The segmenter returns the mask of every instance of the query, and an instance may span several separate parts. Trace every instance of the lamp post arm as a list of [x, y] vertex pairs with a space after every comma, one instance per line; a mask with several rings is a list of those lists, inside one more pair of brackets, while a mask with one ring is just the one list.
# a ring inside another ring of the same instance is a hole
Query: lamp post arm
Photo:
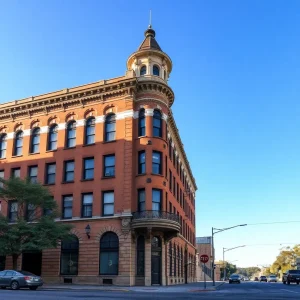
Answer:
[[[242, 225], [237, 225], [230, 227], [221, 229], [215, 228], [213, 228], [213, 234], [217, 234], [217, 233], [232, 229], [237, 227], [246, 226], [248, 225], [246, 224], [240, 224]], [[216, 231], [214, 233], [214, 230], [218, 230]]]
[[230, 248], [226, 249], [228, 248], [223, 248], [225, 253], [226, 252], [239, 248], [247, 246], [245, 245], [240, 245], [242, 246], [232, 247], [234, 248]]

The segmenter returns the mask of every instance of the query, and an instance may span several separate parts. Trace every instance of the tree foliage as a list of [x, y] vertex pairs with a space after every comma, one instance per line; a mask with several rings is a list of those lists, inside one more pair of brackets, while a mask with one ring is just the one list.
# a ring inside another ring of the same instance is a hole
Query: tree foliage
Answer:
[[279, 254], [276, 259], [273, 263], [270, 268], [270, 272], [273, 274], [279, 275], [286, 272], [286, 271], [291, 269], [295, 269], [296, 263], [296, 258], [300, 256], [300, 245], [297, 245], [293, 247], [294, 248], [288, 247], [282, 248]]
[[246, 268], [237, 268], [237, 273], [242, 275], [246, 277], [253, 277], [258, 274], [261, 270], [259, 267], [248, 267]]
[[[0, 189], [0, 198], [6, 202], [15, 201], [17, 202], [14, 222], [12, 224], [7, 216], [0, 214], [0, 255], [12, 255], [14, 270], [17, 266], [17, 260], [23, 251], [42, 251], [42, 250], [56, 247], [61, 239], [70, 238], [70, 232], [71, 226], [54, 221], [58, 214], [57, 205], [50, 192], [47, 188], [38, 183], [34, 183], [27, 179], [23, 180], [19, 178], [11, 178], [7, 180], [0, 179], [2, 186]], [[31, 215], [28, 214], [28, 207], [31, 206]]]
[[228, 278], [233, 274], [237, 272], [237, 268], [236, 265], [230, 263], [226, 261], [225, 261], [223, 265], [223, 261], [220, 261], [215, 263], [220, 266], [221, 272], [221, 278], [224, 278], [224, 265], [225, 263], [226, 271], [226, 278]]

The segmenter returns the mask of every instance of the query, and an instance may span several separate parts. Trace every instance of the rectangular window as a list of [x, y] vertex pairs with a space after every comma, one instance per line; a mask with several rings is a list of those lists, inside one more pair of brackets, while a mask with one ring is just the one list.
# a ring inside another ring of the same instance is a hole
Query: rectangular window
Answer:
[[176, 193], [176, 185], [175, 178], [173, 175], [173, 194], [175, 197]]
[[18, 217], [18, 202], [16, 201], [9, 201], [9, 222], [16, 222]]
[[56, 172], [56, 164], [54, 163], [48, 163], [50, 164], [46, 164], [46, 184], [55, 184]]
[[35, 217], [35, 209], [36, 209], [35, 205], [34, 205], [30, 203], [28, 203], [26, 210], [26, 218], [28, 222], [30, 222], [34, 221]]
[[172, 182], [173, 178], [171, 170], [169, 170], [169, 188], [172, 193]]
[[170, 201], [169, 204], [169, 213], [172, 213], [172, 205]]
[[139, 151], [138, 156], [138, 174], [145, 174], [146, 172], [146, 166], [145, 151]]
[[85, 158], [84, 161], [84, 166], [83, 179], [85, 180], [89, 180], [94, 178], [94, 159], [93, 157], [91, 158]]
[[152, 189], [152, 210], [155, 211], [161, 211], [161, 197], [162, 193], [160, 189]]
[[92, 213], [93, 199], [93, 194], [91, 193], [85, 193], [87, 194], [82, 194], [82, 217], [85, 218], [92, 217]]
[[173, 162], [173, 166], [175, 167], [176, 161], [176, 156], [175, 151], [176, 151], [174, 146], [173, 151], [173, 160], [172, 158]]
[[176, 195], [178, 195], [176, 197], [178, 203], [179, 201], [179, 185], [177, 182], [177, 191]]
[[168, 169], [168, 165], [167, 161], [168, 163], [167, 154], [165, 157], [165, 178], [167, 178], [167, 174], [168, 175], [167, 173]]
[[72, 217], [73, 198], [73, 196], [71, 195], [65, 195], [64, 197], [63, 195], [62, 212], [62, 218], [65, 219], [71, 219]]
[[[0, 170], [0, 178], [3, 179], [4, 179], [4, 170]], [[0, 183], [0, 187], [3, 187], [3, 183], [1, 181]]]
[[177, 157], [177, 162], [176, 166], [177, 170], [177, 174], [179, 175], [179, 162]]
[[104, 156], [104, 177], [114, 177], [115, 175], [115, 155], [108, 155]]
[[173, 141], [169, 140], [169, 157], [172, 162], [172, 151], [173, 147], [172, 146], [172, 142]]
[[144, 211], [146, 210], [145, 203], [145, 189], [139, 189], [138, 192], [138, 211]]
[[162, 168], [161, 159], [162, 155], [161, 152], [155, 151], [153, 151], [152, 156], [152, 173], [155, 174], [162, 174]]
[[114, 215], [114, 192], [112, 191], [105, 191], [107, 192], [103, 192], [103, 216], [109, 216]]
[[13, 176], [11, 177], [17, 178], [18, 177], [19, 179], [20, 175], [20, 168], [13, 168], [12, 171], [11, 175]]
[[74, 160], [70, 160], [72, 161], [65, 161], [64, 164], [64, 182], [73, 182], [74, 180], [74, 176], [75, 164]]
[[32, 183], [36, 183], [37, 182], [37, 178], [38, 168], [37, 166], [30, 166], [28, 170], [28, 175], [30, 179], [30, 180]]

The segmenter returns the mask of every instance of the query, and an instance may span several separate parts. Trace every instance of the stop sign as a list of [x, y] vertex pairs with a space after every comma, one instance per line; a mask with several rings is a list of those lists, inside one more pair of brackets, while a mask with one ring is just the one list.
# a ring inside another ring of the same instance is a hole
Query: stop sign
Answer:
[[208, 255], [204, 255], [206, 254], [200, 256], [200, 261], [203, 263], [207, 263], [209, 259]]

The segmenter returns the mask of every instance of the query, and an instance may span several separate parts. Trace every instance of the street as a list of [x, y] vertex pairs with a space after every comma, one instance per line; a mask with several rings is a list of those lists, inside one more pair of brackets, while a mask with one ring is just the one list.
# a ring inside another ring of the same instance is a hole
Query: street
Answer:
[[[284, 285], [281, 283], [242, 282], [241, 284], [235, 284], [229, 285], [227, 282], [218, 289], [219, 290], [206, 292], [200, 291], [196, 287], [184, 293], [180, 293], [176, 292], [176, 298], [183, 299], [205, 299], [209, 300], [216, 299], [228, 299], [263, 300], [268, 299], [272, 300], [281, 299], [299, 299], [300, 295], [300, 286], [294, 285]], [[114, 291], [97, 291], [59, 290], [51, 290], [41, 289], [37, 291], [23, 290], [16, 291], [6, 290], [0, 290], [0, 299], [11, 300], [15, 300], [19, 299], [26, 300], [52, 300], [59, 299], [63, 300], [80, 299], [108, 299], [112, 300], [129, 299], [170, 299], [174, 298], [174, 292], [169, 292], [166, 290], [155, 291], [150, 288], [142, 291], [130, 291], [126, 292]]]

